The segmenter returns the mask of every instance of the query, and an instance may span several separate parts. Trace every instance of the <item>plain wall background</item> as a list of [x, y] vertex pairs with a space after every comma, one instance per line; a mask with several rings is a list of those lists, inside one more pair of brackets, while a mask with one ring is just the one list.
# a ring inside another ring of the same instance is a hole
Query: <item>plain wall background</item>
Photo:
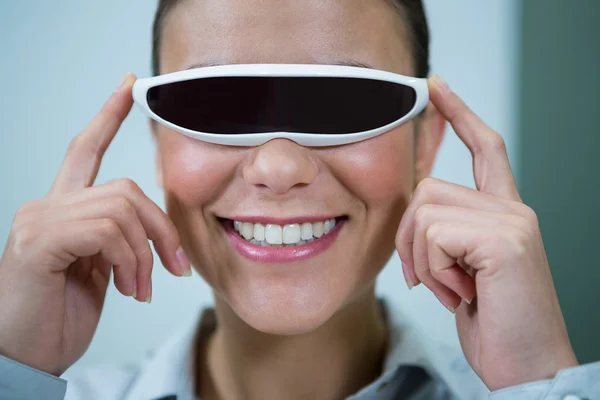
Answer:
[[[100, 108], [125, 71], [130, 70], [142, 78], [150, 75], [150, 30], [156, 2], [146, 0], [86, 2], [76, 1], [21, 0], [0, 3], [0, 74], [3, 78], [0, 106], [1, 133], [0, 138], [0, 244], [5, 244], [15, 210], [23, 203], [46, 194], [61, 162], [70, 139], [81, 130]], [[515, 0], [478, 0], [444, 1], [426, 0], [432, 35], [432, 69], [443, 76], [478, 114], [505, 137], [514, 171], [517, 157], [516, 118], [519, 11]], [[111, 286], [97, 333], [86, 355], [76, 364], [75, 368], [96, 363], [118, 363], [136, 360], [167, 337], [173, 329], [196, 314], [201, 306], [213, 301], [208, 286], [196, 275], [190, 279], [173, 277], [157, 265], [154, 272], [153, 304], [148, 305], [123, 297]], [[155, 184], [153, 146], [146, 118], [135, 108], [106, 154], [97, 183], [125, 177], [135, 180], [158, 205], [163, 206], [162, 194]], [[404, 282], [398, 257], [394, 256], [379, 278], [379, 292], [393, 302], [397, 302], [409, 317], [435, 339], [458, 346], [453, 316], [422, 286], [408, 292]], [[448, 130], [433, 175], [452, 182], [473, 187], [470, 153], [452, 131]]]
[[523, 2], [521, 89], [522, 104], [520, 121], [521, 141], [521, 193], [524, 201], [537, 211], [548, 258], [572, 343], [580, 362], [592, 362], [600, 359], [600, 343], [597, 336], [600, 329], [599, 295], [600, 273], [597, 253], [600, 221], [600, 179], [597, 174], [600, 170], [598, 123], [598, 95], [600, 91], [600, 79], [597, 73], [600, 62], [600, 47], [597, 42], [600, 37], [600, 3], [596, 0], [579, 0], [575, 3], [558, 0], [531, 0]]

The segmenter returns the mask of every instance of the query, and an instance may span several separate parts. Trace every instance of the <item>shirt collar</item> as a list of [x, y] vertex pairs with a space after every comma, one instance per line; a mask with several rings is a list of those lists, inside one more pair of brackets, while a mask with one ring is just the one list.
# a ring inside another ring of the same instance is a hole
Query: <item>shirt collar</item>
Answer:
[[[460, 349], [435, 342], [422, 332], [413, 327], [398, 307], [386, 301], [383, 307], [388, 325], [388, 343], [382, 374], [379, 378], [357, 393], [365, 392], [392, 378], [400, 366], [419, 366], [425, 369], [434, 379], [442, 381], [460, 398], [476, 399], [485, 398], [489, 392], [485, 386], [470, 367]], [[154, 400], [169, 396], [176, 395], [178, 400], [196, 400], [194, 384], [195, 380], [194, 373], [195, 349], [199, 336], [211, 329], [210, 325], [214, 323], [213, 309], [198, 312], [199, 318], [191, 321], [152, 354], [143, 364], [131, 387], [127, 400]]]
[[423, 368], [436, 380], [443, 382], [457, 398], [466, 399], [476, 399], [487, 398], [489, 391], [481, 380], [472, 369], [468, 363], [460, 347], [434, 341], [427, 333], [415, 327], [396, 304], [386, 302], [386, 312], [388, 323], [388, 347], [384, 365], [383, 375], [388, 374], [392, 375], [400, 366], [418, 366]]

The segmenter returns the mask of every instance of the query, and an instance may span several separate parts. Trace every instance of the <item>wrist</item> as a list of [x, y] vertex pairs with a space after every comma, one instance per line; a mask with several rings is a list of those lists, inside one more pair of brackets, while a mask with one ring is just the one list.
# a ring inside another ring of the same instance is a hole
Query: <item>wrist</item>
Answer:
[[505, 376], [504, 379], [495, 380], [489, 383], [484, 381], [490, 390], [494, 391], [523, 384], [546, 380], [552, 380], [562, 370], [578, 366], [579, 364], [573, 351], [569, 347], [569, 351], [565, 351], [560, 353], [555, 351], [551, 354], [544, 354], [536, 360], [529, 360], [529, 362], [522, 360], [519, 366], [514, 368], [509, 368], [506, 370], [511, 371], [510, 376]]

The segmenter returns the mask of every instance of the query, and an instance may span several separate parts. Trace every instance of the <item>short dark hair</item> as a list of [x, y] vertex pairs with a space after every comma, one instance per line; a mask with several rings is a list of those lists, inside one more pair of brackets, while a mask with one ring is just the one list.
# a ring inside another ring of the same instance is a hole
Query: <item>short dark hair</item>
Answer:
[[[414, 61], [415, 75], [423, 78], [428, 76], [430, 67], [429, 64], [429, 43], [430, 41], [428, 24], [422, 0], [392, 0], [393, 4], [398, 10], [408, 27], [409, 41], [410, 39]], [[152, 70], [154, 75], [160, 74], [160, 59], [161, 35], [165, 19], [171, 9], [181, 1], [179, 0], [159, 0], [153, 25], [152, 40]]]

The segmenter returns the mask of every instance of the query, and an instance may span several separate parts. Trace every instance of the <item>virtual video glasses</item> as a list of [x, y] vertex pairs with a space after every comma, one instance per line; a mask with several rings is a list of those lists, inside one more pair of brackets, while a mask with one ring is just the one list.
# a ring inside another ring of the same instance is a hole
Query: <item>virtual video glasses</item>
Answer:
[[234, 64], [228, 65], [203, 67], [137, 80], [133, 87], [133, 99], [153, 119], [176, 131], [196, 139], [212, 143], [236, 146], [257, 146], [275, 138], [286, 138], [305, 146], [333, 146], [361, 141], [386, 132], [415, 116], [427, 106], [429, 97], [426, 79], [408, 77], [385, 71], [349, 66], [306, 64]]

